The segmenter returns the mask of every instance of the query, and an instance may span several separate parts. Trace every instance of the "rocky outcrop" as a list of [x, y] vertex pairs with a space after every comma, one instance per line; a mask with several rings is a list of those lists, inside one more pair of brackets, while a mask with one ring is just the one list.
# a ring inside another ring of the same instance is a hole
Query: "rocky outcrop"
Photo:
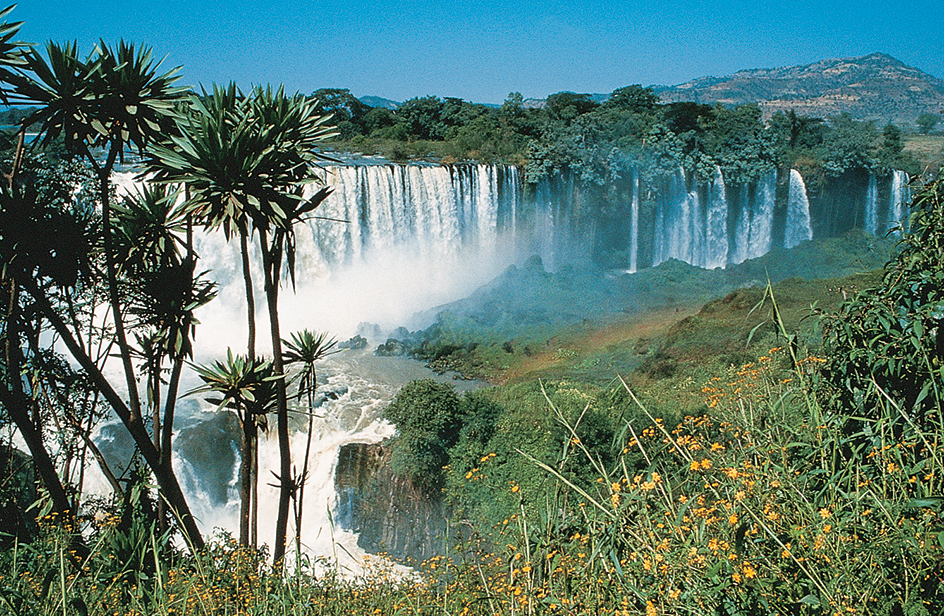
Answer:
[[394, 559], [409, 564], [416, 564], [437, 555], [444, 555], [456, 534], [450, 524], [451, 512], [441, 499], [426, 496], [408, 480], [395, 475], [389, 465], [389, 452], [383, 445], [349, 444], [341, 447], [335, 478], [339, 499], [335, 521], [341, 526], [359, 533], [358, 545], [367, 551], [374, 553], [385, 553]]

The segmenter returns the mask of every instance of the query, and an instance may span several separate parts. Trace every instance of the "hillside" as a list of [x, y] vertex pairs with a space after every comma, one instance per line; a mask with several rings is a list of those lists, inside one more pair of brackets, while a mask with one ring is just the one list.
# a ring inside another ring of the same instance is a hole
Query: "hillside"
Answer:
[[916, 119], [921, 113], [944, 113], [944, 80], [925, 73], [885, 54], [874, 53], [863, 57], [823, 60], [809, 65], [780, 68], [743, 70], [726, 77], [702, 77], [680, 85], [652, 87], [664, 103], [687, 101], [702, 103], [740, 104], [754, 102], [760, 103], [766, 118], [778, 111], [793, 109], [800, 114], [827, 118], [844, 112], [859, 120], [875, 120], [880, 123], [891, 121], [902, 127], [913, 127]]

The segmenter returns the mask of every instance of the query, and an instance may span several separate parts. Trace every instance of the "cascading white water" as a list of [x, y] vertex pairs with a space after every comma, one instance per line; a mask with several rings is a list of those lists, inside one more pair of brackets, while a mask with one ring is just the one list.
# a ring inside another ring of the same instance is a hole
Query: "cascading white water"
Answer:
[[739, 198], [740, 208], [738, 217], [736, 223], [734, 241], [734, 246], [730, 256], [730, 263], [736, 264], [742, 262], [748, 258], [751, 223], [751, 212], [749, 198], [750, 192], [747, 184], [741, 184], [739, 190]]
[[[535, 188], [533, 200], [522, 208], [523, 192], [515, 168], [498, 166], [348, 165], [329, 167], [325, 172], [333, 193], [315, 213], [318, 218], [297, 227], [297, 292], [283, 291], [281, 298], [282, 335], [305, 328], [327, 331], [343, 339], [355, 333], [359, 323], [367, 321], [388, 329], [409, 323], [412, 313], [467, 295], [515, 260], [538, 253], [550, 270], [571, 240], [569, 195], [573, 194], [572, 178], [557, 185], [545, 180]], [[754, 185], [740, 184], [734, 208], [720, 168], [706, 188], [680, 168], [669, 176], [650, 216], [642, 217], [639, 169], [633, 169], [628, 246], [630, 270], [640, 269], [640, 237], [654, 237], [650, 253], [654, 265], [673, 258], [710, 268], [761, 256], [771, 249], [776, 195], [776, 171], [769, 172]], [[312, 479], [306, 501], [303, 544], [314, 554], [343, 557], [345, 550], [356, 557], [344, 566], [354, 567], [360, 556], [354, 535], [330, 526], [328, 513], [336, 502], [333, 479], [338, 449], [344, 444], [378, 442], [393, 429], [379, 418], [379, 412], [405, 380], [387, 375], [394, 361], [383, 357], [383, 369], [369, 364], [376, 358], [348, 353], [326, 361], [321, 371], [328, 386], [342, 385], [348, 389], [338, 400], [325, 402], [313, 436], [318, 451], [309, 469]], [[208, 269], [221, 286], [219, 298], [200, 311], [196, 343], [196, 362], [218, 359], [228, 347], [243, 349], [246, 335], [245, 301], [237, 248], [215, 233], [196, 238], [201, 270]], [[235, 472], [223, 473], [232, 497], [222, 504], [208, 498], [200, 483], [201, 473], [188, 471], [189, 460], [179, 457], [174, 463], [189, 486], [189, 499], [206, 531], [215, 526], [236, 529]], [[784, 239], [787, 248], [811, 238], [810, 209], [803, 178], [791, 169]], [[895, 171], [890, 190], [889, 223], [903, 219], [910, 198], [907, 174]], [[261, 540], [271, 542], [274, 494], [262, 489]], [[261, 478], [278, 467], [275, 441], [266, 439], [260, 452]], [[293, 435], [293, 460], [301, 464], [305, 436], [303, 430]], [[128, 175], [115, 178], [124, 187], [134, 183]], [[181, 421], [203, 422], [197, 412]], [[260, 352], [265, 352], [266, 336], [259, 336]], [[261, 288], [261, 272], [256, 269], [253, 276]], [[256, 322], [266, 322], [263, 309]], [[337, 551], [334, 540], [346, 547]]]
[[795, 169], [791, 169], [788, 193], [787, 213], [784, 243], [785, 248], [791, 248], [801, 243], [812, 239], [812, 232], [808, 198], [805, 183], [800, 173]]
[[706, 225], [706, 233], [704, 250], [705, 256], [702, 266], [710, 269], [727, 265], [729, 251], [728, 240], [728, 207], [725, 182], [720, 167], [716, 167], [714, 177], [710, 186]]
[[[316, 212], [319, 219], [297, 226], [296, 293], [282, 291], [280, 311], [283, 335], [305, 328], [328, 332], [342, 339], [354, 334], [359, 322], [370, 321], [389, 327], [408, 323], [411, 313], [470, 293], [511, 262], [515, 252], [506, 247], [499, 221], [501, 209], [511, 210], [506, 219], [513, 221], [520, 192], [516, 172], [485, 165], [461, 168], [377, 165], [330, 168], [327, 179], [334, 192]], [[336, 503], [334, 473], [339, 448], [346, 443], [377, 443], [394, 430], [379, 414], [400, 387], [411, 379], [435, 376], [416, 361], [394, 358], [374, 358], [370, 352], [347, 352], [326, 360], [318, 373], [325, 375], [329, 386], [339, 383], [347, 391], [338, 400], [324, 402], [314, 428], [309, 490], [306, 497], [302, 543], [307, 554], [326, 558], [358, 574], [366, 556], [356, 545], [357, 535], [330, 525], [331, 512]], [[219, 359], [229, 346], [237, 352], [245, 346], [247, 326], [240, 260], [235, 242], [227, 243], [220, 233], [198, 233], [195, 242], [201, 265], [219, 285], [219, 297], [199, 311], [194, 360], [201, 363]], [[193, 469], [194, 459], [177, 454], [174, 461], [189, 501], [205, 534], [220, 526], [233, 534], [238, 529], [236, 483], [238, 453], [229, 452], [237, 462], [221, 474], [226, 488], [205, 486], [206, 471]], [[280, 466], [274, 435], [260, 443], [260, 541], [271, 543], [277, 496], [266, 480]], [[202, 412], [179, 410], [177, 436], [215, 416], [204, 403]], [[292, 437], [293, 461], [296, 467], [303, 461], [306, 433], [303, 425]], [[114, 178], [122, 191], [129, 191], [136, 182], [130, 173]], [[262, 278], [253, 246], [253, 276], [259, 288]], [[260, 353], [270, 352], [267, 336], [259, 335], [257, 342]], [[231, 495], [225, 503], [209, 496], [222, 489]], [[198, 385], [191, 373], [182, 387], [182, 392]], [[256, 324], [268, 319], [262, 307]], [[260, 295], [255, 305], [265, 306]]]
[[699, 208], [697, 189], [688, 191], [685, 170], [680, 167], [668, 178], [666, 195], [660, 201], [656, 229], [653, 266], [672, 258], [692, 263], [699, 252], [701, 235], [704, 229], [700, 229], [698, 212]]
[[889, 214], [885, 230], [887, 232], [896, 229], [907, 230], [907, 220], [908, 216], [907, 209], [911, 201], [910, 178], [906, 172], [899, 170], [894, 170], [892, 176], [889, 205]]
[[629, 272], [636, 272], [638, 268], [639, 230], [639, 193], [640, 189], [639, 180], [639, 170], [635, 166], [633, 169], [632, 192], [630, 215], [630, 223], [629, 268]]
[[771, 170], [759, 180], [755, 192], [754, 206], [751, 213], [750, 228], [747, 255], [748, 259], [760, 257], [770, 251], [772, 243], [773, 216], [775, 205], [776, 170]]
[[867, 188], [865, 200], [864, 223], [864, 228], [866, 232], [873, 234], [878, 232], [879, 222], [878, 224], [879, 217], [878, 206], [879, 202], [878, 197], [877, 179], [874, 173], [870, 173]]

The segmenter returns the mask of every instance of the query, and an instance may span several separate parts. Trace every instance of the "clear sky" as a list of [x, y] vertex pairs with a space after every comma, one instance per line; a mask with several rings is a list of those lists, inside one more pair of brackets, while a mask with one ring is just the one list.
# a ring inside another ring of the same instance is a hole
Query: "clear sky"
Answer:
[[705, 75], [724, 76], [741, 69], [800, 65], [820, 60], [883, 52], [933, 75], [944, 78], [944, 4], [939, 0], [882, 1], [816, 0], [733, 0], [637, 1], [451, 0], [424, 1], [208, 0], [21, 0], [9, 19], [24, 22], [19, 39], [34, 43], [77, 41], [84, 55], [101, 38], [111, 45], [120, 38], [150, 45], [167, 67], [182, 65], [182, 84], [195, 86], [234, 81], [244, 89], [254, 84], [284, 83], [289, 90], [309, 93], [321, 87], [349, 88], [356, 96], [374, 95], [401, 101], [420, 95], [453, 96], [476, 102], [501, 103], [511, 91], [539, 99], [562, 90], [605, 94], [628, 84], [677, 84]]

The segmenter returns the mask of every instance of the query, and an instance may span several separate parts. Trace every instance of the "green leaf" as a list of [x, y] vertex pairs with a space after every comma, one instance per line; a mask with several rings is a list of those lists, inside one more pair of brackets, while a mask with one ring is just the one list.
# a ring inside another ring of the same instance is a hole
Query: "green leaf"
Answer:
[[919, 508], [924, 508], [939, 509], [944, 501], [944, 497], [925, 497], [927, 498], [909, 499], [906, 504], [906, 507], [910, 509]]

